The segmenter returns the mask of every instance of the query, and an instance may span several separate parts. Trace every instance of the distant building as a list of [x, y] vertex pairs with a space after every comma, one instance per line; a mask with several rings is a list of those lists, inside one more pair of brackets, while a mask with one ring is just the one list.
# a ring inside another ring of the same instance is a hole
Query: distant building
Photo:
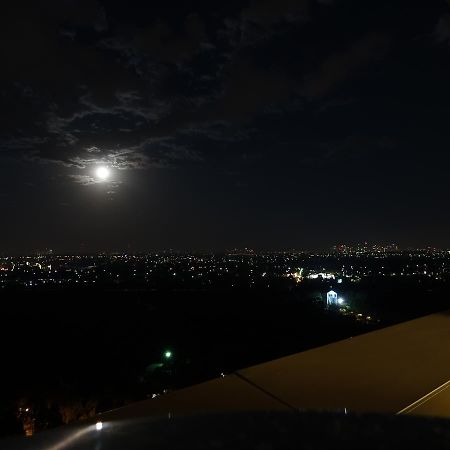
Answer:
[[331, 290], [328, 292], [327, 293], [327, 306], [334, 305], [338, 305], [338, 295], [335, 291]]
[[309, 279], [316, 279], [320, 278], [325, 279], [335, 279], [335, 275], [331, 273], [311, 273], [306, 277]]

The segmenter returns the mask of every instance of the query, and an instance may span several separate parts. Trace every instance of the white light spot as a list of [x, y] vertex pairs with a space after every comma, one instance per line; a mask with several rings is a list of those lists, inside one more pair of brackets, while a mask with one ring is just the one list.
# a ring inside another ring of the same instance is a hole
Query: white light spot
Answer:
[[97, 422], [95, 426], [96, 426], [96, 430], [100, 431], [100, 429], [101, 431], [103, 427], [103, 423], [100, 421], [98, 422]]
[[105, 167], [106, 166], [102, 166], [97, 168], [96, 173], [97, 178], [101, 181], [106, 181], [110, 176], [110, 172], [109, 168]]

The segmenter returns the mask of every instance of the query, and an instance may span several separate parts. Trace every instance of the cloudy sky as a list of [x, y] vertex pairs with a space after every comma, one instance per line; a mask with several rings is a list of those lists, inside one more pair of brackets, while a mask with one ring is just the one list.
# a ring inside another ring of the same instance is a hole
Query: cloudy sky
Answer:
[[[444, 0], [412, 1], [311, 0], [187, 1], [44, 0], [39, 2], [17, 0], [2, 2], [0, 18], [0, 109], [0, 193], [1, 215], [0, 253], [22, 253], [51, 248], [59, 252], [179, 249], [200, 250], [252, 247], [257, 249], [324, 248], [338, 242], [397, 242], [405, 246], [450, 246], [449, 180], [450, 150], [450, 3]], [[104, 182], [94, 175], [99, 167], [109, 167], [110, 177]]]

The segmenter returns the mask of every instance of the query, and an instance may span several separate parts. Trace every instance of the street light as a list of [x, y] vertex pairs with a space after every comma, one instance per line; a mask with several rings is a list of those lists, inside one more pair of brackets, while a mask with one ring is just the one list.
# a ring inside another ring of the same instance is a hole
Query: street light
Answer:
[[168, 350], [169, 351], [165, 351], [164, 354], [165, 359], [171, 359], [172, 357], [172, 352]]

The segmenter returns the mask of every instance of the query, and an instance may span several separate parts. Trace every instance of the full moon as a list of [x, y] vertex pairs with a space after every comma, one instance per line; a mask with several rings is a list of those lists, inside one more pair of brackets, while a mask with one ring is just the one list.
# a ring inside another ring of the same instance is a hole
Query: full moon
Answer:
[[97, 168], [96, 173], [97, 178], [101, 181], [106, 181], [110, 176], [110, 169], [104, 166], [100, 166], [102, 167]]

